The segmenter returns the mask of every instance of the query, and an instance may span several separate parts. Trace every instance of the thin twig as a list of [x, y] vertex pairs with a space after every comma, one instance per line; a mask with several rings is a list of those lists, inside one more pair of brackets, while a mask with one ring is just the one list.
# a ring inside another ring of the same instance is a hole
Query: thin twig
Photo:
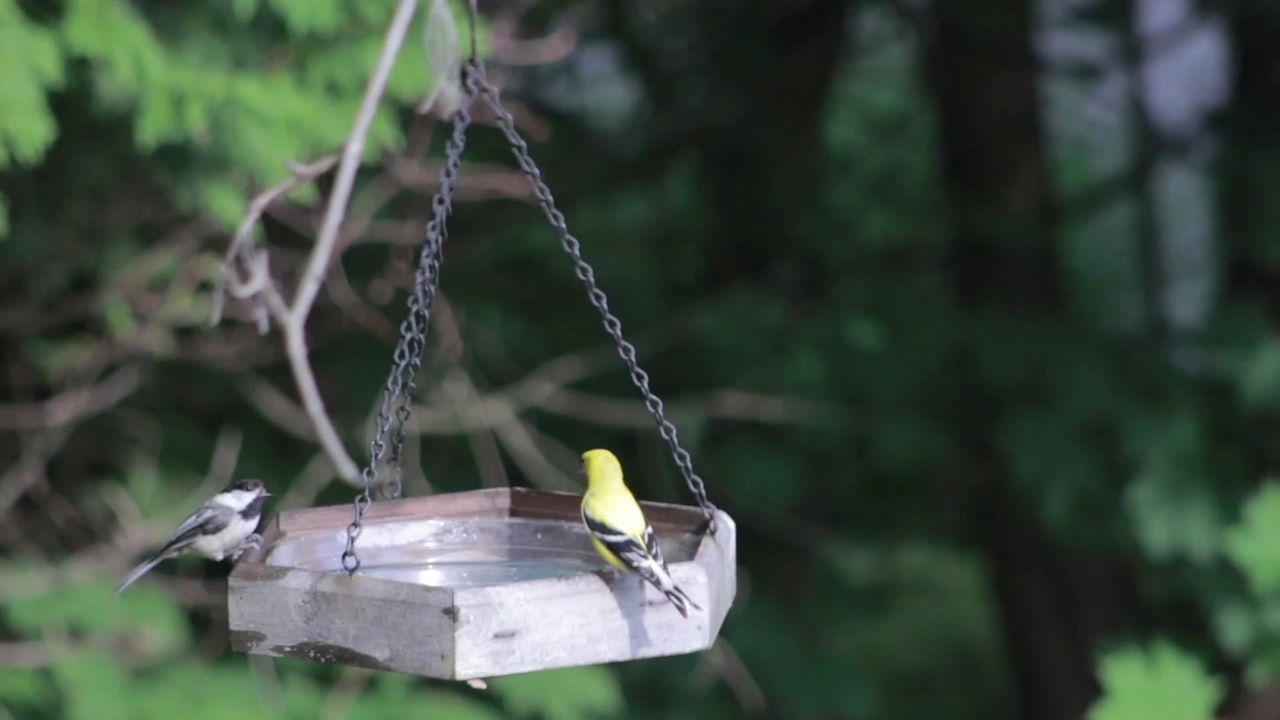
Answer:
[[142, 378], [140, 369], [135, 365], [127, 365], [98, 383], [70, 389], [42, 402], [0, 405], [0, 429], [8, 430], [60, 428], [113, 408], [138, 388]]
[[495, 426], [494, 431], [499, 442], [507, 451], [520, 469], [532, 483], [544, 489], [564, 491], [572, 491], [581, 489], [563, 471], [552, 463], [541, 450], [526, 426], [517, 419]]
[[354, 486], [360, 483], [360, 471], [346, 450], [327, 412], [310, 364], [302, 325], [293, 323], [291, 317], [291, 323], [286, 326], [285, 337], [286, 352], [304, 408], [316, 430], [318, 440], [324, 450], [332, 459], [339, 477]]
[[722, 638], [717, 640], [704, 656], [705, 661], [713, 672], [723, 680], [747, 717], [760, 717], [766, 714], [767, 704], [763, 691], [744, 661], [729, 642]]
[[[428, 435], [451, 435], [475, 432], [508, 423], [522, 412], [533, 409], [613, 427], [648, 429], [653, 427], [653, 419], [642, 404], [634, 400], [599, 396], [567, 389], [557, 384], [526, 379], [506, 389], [486, 395], [478, 395], [466, 402], [451, 400], [442, 407], [431, 404], [415, 405], [413, 409], [421, 433]], [[818, 424], [831, 417], [831, 410], [808, 400], [734, 390], [725, 390], [700, 399], [671, 401], [669, 413], [675, 416], [712, 418], [769, 424]]]
[[315, 441], [315, 431], [305, 410], [273, 384], [252, 373], [245, 373], [236, 386], [241, 395], [262, 417], [293, 437], [307, 441]]
[[417, 6], [417, 0], [400, 0], [390, 26], [375, 70], [367, 86], [354, 123], [345, 143], [326, 211], [307, 266], [294, 296], [291, 310], [295, 324], [302, 325], [310, 311], [329, 264], [350, 197], [369, 127], [375, 115], [387, 81]]
[[361, 481], [359, 469], [346, 450], [326, 410], [308, 357], [305, 326], [320, 286], [333, 255], [337, 238], [350, 196], [369, 127], [375, 115], [387, 81], [417, 5], [417, 0], [401, 0], [388, 31], [376, 68], [367, 86], [353, 126], [345, 143], [325, 215], [283, 327], [287, 355], [303, 405], [314, 426], [321, 446], [333, 461], [338, 475], [349, 484], [356, 485]]
[[283, 510], [313, 506], [316, 498], [334, 475], [331, 461], [325, 453], [321, 452], [315, 455], [289, 485], [289, 491], [279, 501], [276, 505], [276, 510]]
[[[327, 270], [334, 258], [337, 240], [347, 209], [370, 125], [375, 117], [389, 77], [417, 6], [417, 0], [400, 0], [388, 29], [375, 69], [368, 82], [351, 128], [344, 143], [324, 216], [291, 303], [285, 302], [270, 275], [267, 252], [251, 252], [249, 244], [253, 228], [272, 202], [287, 191], [328, 171], [335, 163], [331, 155], [310, 164], [294, 166], [292, 177], [268, 189], [253, 201], [228, 250], [227, 263], [215, 296], [214, 321], [219, 317], [224, 289], [235, 297], [253, 299], [260, 331], [266, 332], [268, 315], [276, 319], [284, 338], [285, 351], [303, 407], [315, 432], [315, 437], [332, 462], [339, 477], [352, 485], [359, 484], [359, 469], [346, 450], [326, 410], [308, 355], [306, 324]], [[233, 268], [238, 261], [248, 276], [242, 279]]]
[[[290, 165], [291, 176], [254, 197], [227, 250], [222, 271], [219, 275], [213, 295], [211, 325], [220, 323], [226, 293], [241, 299], [253, 299], [256, 305], [257, 322], [260, 333], [267, 331], [265, 311], [269, 310], [281, 323], [287, 311], [269, 275], [266, 253], [254, 253], [251, 248], [253, 230], [271, 204], [284, 194], [313, 180], [331, 169], [337, 160], [337, 154], [329, 154], [311, 163]], [[237, 261], [243, 266], [248, 278], [242, 280], [236, 270]]]
[[4, 518], [12, 506], [16, 503], [37, 483], [45, 476], [46, 468], [51, 459], [60, 449], [70, 435], [70, 429], [56, 429], [36, 434], [29, 442], [25, 443], [18, 461], [0, 476], [0, 518]]
[[[799, 398], [766, 394], [732, 389], [726, 389], [709, 395], [702, 399], [689, 401], [672, 400], [670, 412], [674, 415], [700, 416], [769, 424], [818, 424], [830, 418], [831, 410], [817, 403]], [[646, 428], [653, 425], [652, 417], [643, 406], [635, 401], [598, 396], [558, 387], [554, 392], [546, 393], [533, 403], [538, 409], [561, 415], [580, 418], [607, 425]]]
[[284, 717], [284, 702], [280, 679], [275, 658], [258, 655], [249, 655], [249, 664], [262, 703], [272, 717]]
[[[511, 485], [493, 430], [489, 427], [482, 430], [478, 429], [467, 433], [470, 448], [480, 474], [482, 487], [503, 487]], [[479, 399], [479, 393], [471, 377], [460, 364], [455, 364], [454, 369], [445, 380], [443, 388], [445, 394], [452, 402], [476, 403]]]
[[372, 678], [372, 672], [362, 668], [348, 667], [343, 669], [327, 698], [319, 716], [322, 720], [339, 720], [346, 717], [352, 707]]
[[46, 666], [54, 662], [56, 658], [69, 650], [60, 643], [42, 640], [0, 643], [0, 667], [20, 667], [33, 668]]
[[239, 458], [242, 445], [243, 433], [239, 428], [224, 426], [220, 431], [216, 440], [209, 467], [206, 475], [205, 484], [220, 488], [227, 486], [232, 480]]

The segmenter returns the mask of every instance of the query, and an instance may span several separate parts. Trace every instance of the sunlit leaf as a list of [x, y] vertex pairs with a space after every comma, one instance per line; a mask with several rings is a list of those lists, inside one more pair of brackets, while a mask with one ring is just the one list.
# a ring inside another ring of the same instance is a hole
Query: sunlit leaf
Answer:
[[1165, 641], [1157, 641], [1148, 648], [1129, 648], [1109, 653], [1102, 658], [1098, 672], [1104, 695], [1089, 710], [1088, 720], [1148, 720], [1155, 717], [1164, 720], [1214, 720], [1216, 707], [1225, 694], [1225, 687], [1222, 681], [1208, 674], [1200, 660]]
[[1244, 574], [1255, 592], [1266, 595], [1280, 592], [1280, 483], [1272, 479], [1245, 503], [1242, 520], [1226, 534], [1225, 549], [1228, 557]]

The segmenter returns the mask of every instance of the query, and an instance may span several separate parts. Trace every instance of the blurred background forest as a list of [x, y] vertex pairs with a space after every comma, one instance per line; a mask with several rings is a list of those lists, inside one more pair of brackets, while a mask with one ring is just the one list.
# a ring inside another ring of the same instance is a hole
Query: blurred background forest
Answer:
[[[278, 328], [260, 336], [249, 303], [229, 302], [220, 325], [209, 323], [224, 252], [255, 194], [343, 143], [393, 13], [393, 0], [246, 0], [179, 4], [150, 0], [0, 0], [0, 718], [615, 718], [1179, 719], [1280, 717], [1280, 481], [1280, 223], [1280, 5], [1266, 0], [785, 0], [496, 0], [482, 3], [482, 54], [691, 451], [711, 497], [739, 522], [739, 595], [715, 649], [699, 655], [496, 679], [489, 690], [304, 662], [255, 660], [227, 651], [224, 567], [194, 562], [168, 564], [113, 603], [115, 579], [203, 498], [231, 477], [265, 477], [280, 508], [349, 502], [351, 494], [302, 409]], [[488, 114], [476, 111], [406, 458], [407, 495], [507, 484], [577, 489], [576, 453], [595, 445], [617, 449], [640, 496], [661, 501], [692, 501]], [[348, 454], [361, 465], [439, 171], [446, 124], [414, 110], [429, 87], [422, 9], [415, 19], [370, 132], [353, 202], [306, 331], [318, 387]], [[331, 171], [268, 207], [258, 236], [282, 285], [294, 287], [320, 225]]]

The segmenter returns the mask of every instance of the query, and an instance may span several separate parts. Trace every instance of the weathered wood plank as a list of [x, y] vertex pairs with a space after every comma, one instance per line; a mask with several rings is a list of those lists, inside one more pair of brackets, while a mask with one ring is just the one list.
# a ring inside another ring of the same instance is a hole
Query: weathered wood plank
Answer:
[[708, 581], [708, 604], [706, 609], [713, 622], [709, 630], [709, 636], [712, 642], [719, 632], [736, 596], [736, 523], [724, 512], [716, 511], [717, 533], [703, 536], [693, 560], [702, 568]]
[[[370, 523], [401, 518], [412, 518], [432, 516], [440, 517], [472, 515], [506, 516], [510, 507], [510, 493], [505, 487], [459, 493], [452, 493], [399, 499], [372, 503], [366, 511], [363, 520]], [[337, 527], [345, 528], [352, 520], [353, 511], [350, 504], [289, 510], [279, 514], [281, 531], [288, 533], [311, 529], [331, 529]]]
[[[610, 570], [594, 573], [490, 587], [466, 588], [457, 590], [458, 619], [456, 642], [456, 677], [462, 679], [519, 673], [543, 669], [688, 653], [708, 648], [712, 639], [708, 629], [719, 622], [703, 611], [691, 610], [689, 619], [683, 618], [663, 595], [636, 576]], [[701, 607], [715, 607], [706, 597], [707, 579], [698, 564], [688, 562], [671, 566], [673, 576]]]
[[[517, 517], [576, 520], [580, 517], [581, 494], [530, 490], [523, 488], [510, 488], [510, 516]], [[702, 522], [703, 518], [700, 510], [686, 506], [645, 501], [641, 502], [646, 518], [657, 530], [663, 527], [682, 530], [692, 530]]]
[[324, 573], [271, 566], [241, 564], [230, 577], [228, 609], [232, 648], [245, 652], [306, 659], [449, 678], [454, 668], [454, 627], [456, 614], [452, 590], [363, 577], [351, 578], [342, 573]]

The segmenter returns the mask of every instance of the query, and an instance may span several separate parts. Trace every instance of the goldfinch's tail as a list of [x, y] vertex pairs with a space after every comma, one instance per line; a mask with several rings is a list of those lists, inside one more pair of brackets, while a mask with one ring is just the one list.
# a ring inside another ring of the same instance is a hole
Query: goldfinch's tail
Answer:
[[700, 611], [703, 609], [694, 602], [684, 590], [678, 586], [673, 585], [671, 589], [663, 589], [665, 595], [683, 617], [688, 618], [688, 606]]

